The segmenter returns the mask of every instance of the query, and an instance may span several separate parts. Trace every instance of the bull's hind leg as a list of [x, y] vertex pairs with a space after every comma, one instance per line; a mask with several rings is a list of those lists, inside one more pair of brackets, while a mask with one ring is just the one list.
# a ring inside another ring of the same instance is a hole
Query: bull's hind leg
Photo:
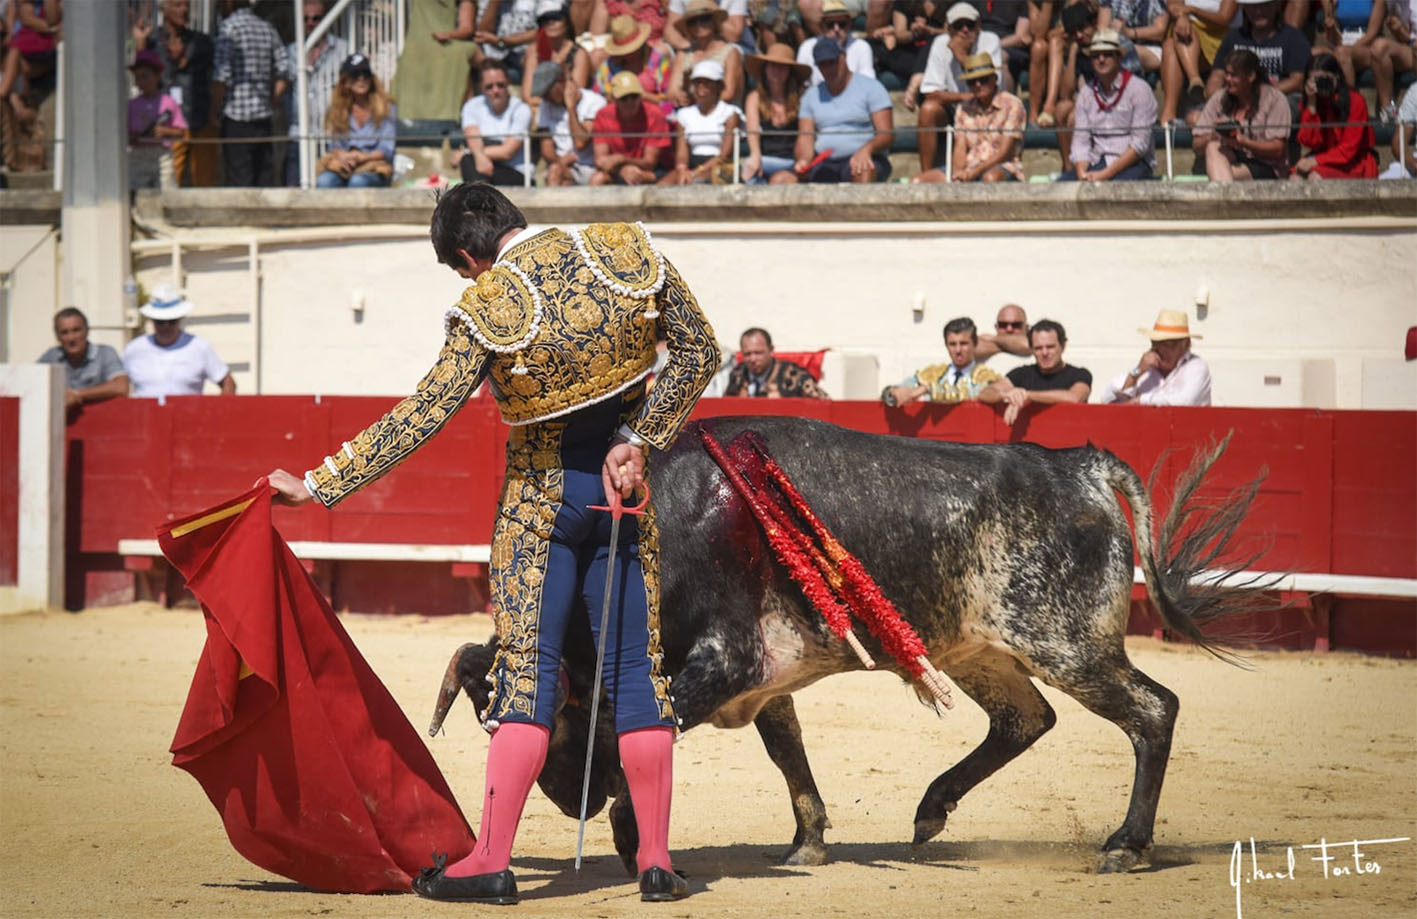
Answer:
[[823, 831], [830, 826], [823, 802], [814, 781], [803, 745], [801, 731], [791, 696], [783, 695], [768, 701], [753, 721], [773, 762], [781, 771], [787, 783], [796, 822], [796, 831], [791, 849], [785, 855], [782, 863], [790, 865], [822, 865], [828, 860]]
[[1171, 740], [1179, 705], [1176, 695], [1135, 668], [1120, 647], [1102, 660], [1071, 661], [1063, 672], [1039, 672], [1040, 678], [1077, 699], [1087, 709], [1119, 726], [1131, 740], [1135, 755], [1135, 778], [1125, 822], [1104, 843], [1100, 873], [1125, 872], [1143, 859], [1152, 845], [1155, 816], [1169, 756]]
[[944, 829], [949, 811], [953, 811], [964, 794], [1025, 750], [1056, 723], [1054, 711], [1015, 660], [999, 652], [981, 651], [948, 668], [947, 675], [986, 711], [990, 720], [989, 732], [983, 742], [965, 758], [933, 781], [918, 806], [915, 819], [914, 844], [918, 845], [934, 837]]

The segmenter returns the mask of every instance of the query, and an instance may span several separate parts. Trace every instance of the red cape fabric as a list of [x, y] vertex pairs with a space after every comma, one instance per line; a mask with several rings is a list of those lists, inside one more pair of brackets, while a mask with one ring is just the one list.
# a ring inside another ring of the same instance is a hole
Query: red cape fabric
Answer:
[[251, 492], [158, 530], [161, 547], [201, 603], [207, 627], [207, 639], [171, 749], [174, 765], [194, 775], [218, 810], [234, 848], [258, 866], [319, 890], [353, 893], [409, 890], [411, 879], [439, 851], [455, 861], [470, 852], [475, 837], [425, 744], [344, 631], [329, 605], [271, 523], [270, 489], [263, 478]]

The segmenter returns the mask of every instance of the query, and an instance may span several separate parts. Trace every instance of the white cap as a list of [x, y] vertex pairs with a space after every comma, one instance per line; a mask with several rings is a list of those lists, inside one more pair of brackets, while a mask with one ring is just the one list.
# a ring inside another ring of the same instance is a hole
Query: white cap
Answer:
[[980, 15], [977, 9], [969, 3], [965, 2], [957, 2], [948, 9], [945, 20], [946, 24], [964, 20], [980, 21]]
[[701, 79], [723, 83], [725, 76], [724, 68], [720, 62], [709, 60], [701, 60], [691, 69], [690, 81]]
[[149, 301], [138, 310], [143, 316], [155, 320], [172, 320], [184, 317], [192, 311], [194, 305], [179, 292], [176, 286], [170, 283], [161, 283], [153, 288]]

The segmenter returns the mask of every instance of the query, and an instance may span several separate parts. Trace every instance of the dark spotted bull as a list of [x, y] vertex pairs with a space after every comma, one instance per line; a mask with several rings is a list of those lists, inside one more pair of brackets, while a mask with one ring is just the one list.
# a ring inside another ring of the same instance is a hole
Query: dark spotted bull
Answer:
[[[1246, 604], [1249, 593], [1192, 577], [1213, 565], [1256, 494], [1257, 481], [1212, 509], [1198, 509], [1194, 491], [1225, 445], [1201, 455], [1177, 484], [1172, 508], [1153, 542], [1152, 504], [1135, 471], [1109, 453], [1092, 447], [1052, 450], [1028, 444], [970, 445], [869, 435], [814, 421], [788, 418], [720, 418], [703, 422], [724, 445], [747, 428], [757, 431], [822, 520], [861, 561], [930, 650], [930, 660], [988, 713], [991, 728], [980, 746], [932, 782], [916, 810], [914, 843], [937, 836], [965, 793], [1033, 744], [1057, 719], [1032, 678], [1060, 689], [1125, 731], [1134, 746], [1137, 770], [1126, 819], [1104, 844], [1103, 871], [1127, 870], [1147, 853], [1178, 708], [1177, 697], [1130, 664], [1123, 642], [1133, 581], [1133, 539], [1118, 493], [1136, 518], [1136, 546], [1151, 597], [1169, 628], [1212, 648], [1195, 623]], [[675, 707], [685, 731], [705, 722], [728, 729], [754, 724], [788, 785], [797, 825], [788, 864], [821, 864], [827, 856], [822, 833], [829, 824], [805, 754], [790, 694], [828, 675], [862, 668], [856, 656], [832, 634], [772, 554], [747, 506], [732, 489], [691, 425], [667, 454], [653, 458], [651, 479], [661, 528], [663, 650]], [[558, 711], [540, 786], [566, 815], [578, 814], [595, 654], [586, 627], [566, 640], [566, 703]], [[617, 851], [633, 873], [637, 838], [629, 794], [623, 794], [611, 713], [601, 705], [589, 813], [615, 798], [610, 814]], [[461, 647], [450, 664], [432, 726], [435, 733], [461, 685], [483, 716], [494, 643]], [[901, 671], [861, 627], [857, 631], [880, 666]]]

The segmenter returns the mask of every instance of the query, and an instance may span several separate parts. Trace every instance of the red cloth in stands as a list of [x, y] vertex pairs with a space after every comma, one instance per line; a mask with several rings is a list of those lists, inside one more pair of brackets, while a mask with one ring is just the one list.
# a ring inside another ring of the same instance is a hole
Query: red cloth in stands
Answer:
[[350, 640], [325, 599], [272, 525], [269, 487], [263, 478], [251, 492], [160, 529], [158, 536], [164, 552], [202, 604], [208, 635], [172, 746], [174, 765], [194, 775], [218, 810], [234, 848], [256, 865], [319, 890], [353, 893], [409, 890], [411, 876], [430, 863], [435, 850], [458, 860], [472, 850], [473, 834], [423, 741]]
[[1300, 105], [1300, 129], [1297, 136], [1299, 143], [1309, 149], [1317, 164], [1316, 169], [1323, 178], [1363, 178], [1372, 179], [1377, 177], [1377, 159], [1374, 151], [1375, 135], [1372, 127], [1367, 124], [1369, 113], [1365, 102], [1358, 92], [1349, 89], [1349, 108], [1347, 123], [1332, 127], [1318, 127], [1321, 123], [1339, 121], [1340, 117], [1331, 104], [1321, 103], [1319, 113], [1311, 112], [1307, 106]]

